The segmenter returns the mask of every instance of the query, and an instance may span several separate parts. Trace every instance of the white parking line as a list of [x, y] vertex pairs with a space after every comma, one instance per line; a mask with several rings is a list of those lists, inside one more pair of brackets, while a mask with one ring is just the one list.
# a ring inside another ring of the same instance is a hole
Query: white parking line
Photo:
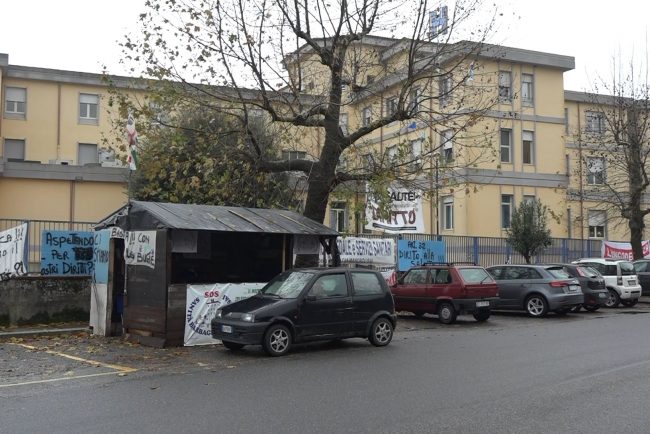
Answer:
[[63, 377], [43, 380], [38, 380], [0, 385], [0, 388], [14, 387], [18, 386], [61, 381], [102, 376], [131, 373], [137, 371], [137, 369], [123, 366], [96, 361], [50, 350], [41, 350], [38, 348], [30, 345], [17, 343], [9, 343], [9, 344], [23, 347], [30, 350], [34, 350], [80, 362], [89, 364], [96, 367], [99, 366], [112, 369], [116, 372], [110, 372], [72, 376]]

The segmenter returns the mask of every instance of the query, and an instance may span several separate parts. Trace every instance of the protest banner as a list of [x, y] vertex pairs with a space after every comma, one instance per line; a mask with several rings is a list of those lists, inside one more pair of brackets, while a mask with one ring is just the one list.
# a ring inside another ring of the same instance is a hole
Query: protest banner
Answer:
[[25, 275], [27, 272], [26, 246], [27, 242], [27, 223], [22, 224], [11, 228], [4, 231], [0, 232], [0, 281], [4, 281], [14, 277]]
[[[615, 242], [603, 240], [601, 248], [601, 257], [606, 258], [615, 259], [634, 260], [631, 244], [626, 242]], [[650, 241], [646, 240], [642, 242], [642, 249], [644, 258], [650, 258]]]
[[399, 240], [398, 241], [398, 271], [406, 271], [412, 267], [426, 263], [440, 263], [445, 262], [446, 253], [445, 248], [445, 243], [441, 241]]
[[89, 231], [49, 231], [45, 230], [41, 232], [41, 275], [56, 276], [71, 276], [92, 275], [94, 266], [93, 259], [94, 233]]
[[422, 209], [422, 194], [420, 190], [401, 188], [392, 188], [389, 190], [391, 201], [391, 209], [389, 218], [383, 218], [379, 216], [379, 206], [371, 194], [369, 196], [366, 205], [366, 216], [367, 220], [366, 229], [373, 230], [382, 230], [389, 233], [424, 233], [424, 221]]
[[128, 265], [135, 265], [146, 266], [153, 269], [155, 265], [156, 231], [130, 231], [125, 233], [125, 263]]
[[184, 346], [214, 344], [220, 342], [211, 337], [211, 322], [217, 310], [221, 307], [254, 295], [266, 284], [264, 283], [229, 283], [223, 284], [218, 283], [214, 284], [199, 284], [187, 286]]

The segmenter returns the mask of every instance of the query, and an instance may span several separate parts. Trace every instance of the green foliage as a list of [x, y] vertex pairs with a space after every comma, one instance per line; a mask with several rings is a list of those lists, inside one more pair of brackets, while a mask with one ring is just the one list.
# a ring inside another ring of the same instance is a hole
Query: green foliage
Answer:
[[[131, 176], [131, 197], [140, 200], [180, 203], [190, 203], [267, 208], [296, 208], [298, 204], [289, 174], [272, 174], [259, 171], [243, 156], [244, 134], [238, 119], [213, 110], [196, 106], [176, 108], [175, 115], [165, 115], [164, 126], [153, 122], [141, 132], [140, 126], [139, 167]], [[272, 139], [264, 130], [262, 123], [251, 126], [257, 133], [257, 138], [270, 158], [274, 157], [275, 149]]]
[[537, 199], [533, 201], [522, 201], [519, 206], [514, 209], [511, 221], [511, 226], [507, 231], [507, 241], [515, 251], [521, 254], [525, 258], [526, 263], [530, 263], [532, 257], [538, 254], [545, 248], [551, 245], [550, 231], [547, 227], [547, 219], [548, 207], [544, 205]]

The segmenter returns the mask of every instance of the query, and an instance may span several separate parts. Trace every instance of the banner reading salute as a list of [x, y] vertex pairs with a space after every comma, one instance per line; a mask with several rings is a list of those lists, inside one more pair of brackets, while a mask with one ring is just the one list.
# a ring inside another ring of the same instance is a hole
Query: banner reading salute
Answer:
[[424, 222], [422, 210], [422, 192], [418, 190], [405, 188], [391, 188], [389, 191], [392, 204], [390, 214], [388, 218], [381, 218], [379, 215], [379, 206], [372, 195], [369, 195], [366, 206], [366, 216], [367, 220], [366, 229], [373, 230], [383, 230], [389, 233], [424, 233]]

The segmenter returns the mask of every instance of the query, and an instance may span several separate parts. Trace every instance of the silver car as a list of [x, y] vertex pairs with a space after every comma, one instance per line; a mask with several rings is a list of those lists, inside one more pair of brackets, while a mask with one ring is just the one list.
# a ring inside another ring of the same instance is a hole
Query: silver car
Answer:
[[500, 299], [496, 310], [524, 310], [532, 317], [543, 317], [550, 311], [560, 314], [566, 314], [574, 307], [583, 304], [584, 298], [579, 281], [568, 274], [561, 266], [545, 265], [515, 265], [505, 264], [485, 268], [496, 280], [499, 290]]

